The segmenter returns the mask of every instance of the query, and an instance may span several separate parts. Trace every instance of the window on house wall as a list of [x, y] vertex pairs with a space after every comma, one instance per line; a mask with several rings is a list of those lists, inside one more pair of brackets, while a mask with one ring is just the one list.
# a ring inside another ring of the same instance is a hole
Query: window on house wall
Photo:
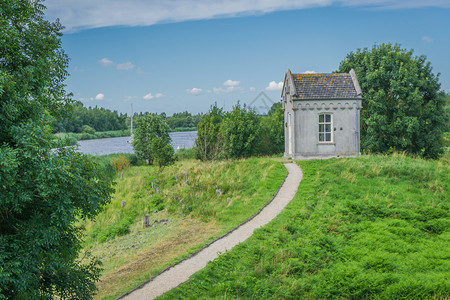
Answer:
[[333, 122], [332, 114], [320, 114], [319, 117], [319, 142], [332, 142], [333, 137], [332, 134], [333, 133], [332, 128], [332, 120]]

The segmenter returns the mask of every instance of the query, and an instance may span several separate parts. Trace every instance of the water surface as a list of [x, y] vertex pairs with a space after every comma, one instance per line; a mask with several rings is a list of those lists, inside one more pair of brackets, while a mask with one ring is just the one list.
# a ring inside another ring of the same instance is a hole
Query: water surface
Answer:
[[[119, 137], [117, 138], [109, 138], [89, 140], [84, 140], [78, 141], [79, 146], [77, 151], [85, 154], [98, 155], [103, 155], [117, 153], [134, 153], [132, 146], [129, 142], [130, 137]], [[179, 147], [181, 149], [188, 149], [194, 147], [194, 142], [197, 137], [197, 131], [188, 131], [186, 132], [177, 132], [169, 133], [172, 140], [172, 145], [175, 150]]]

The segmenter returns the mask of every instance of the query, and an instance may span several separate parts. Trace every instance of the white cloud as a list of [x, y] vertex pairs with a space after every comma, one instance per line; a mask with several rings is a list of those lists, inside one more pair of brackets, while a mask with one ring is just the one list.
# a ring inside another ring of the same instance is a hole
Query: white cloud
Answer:
[[255, 87], [251, 87], [248, 89], [252, 92], [256, 91], [256, 88]]
[[104, 94], [100, 93], [95, 96], [95, 100], [103, 100], [104, 98]]
[[109, 66], [113, 65], [113, 61], [112, 61], [107, 58], [102, 58], [102, 59], [98, 61], [102, 66]]
[[145, 100], [149, 100], [157, 98], [160, 98], [164, 96], [162, 93], [158, 93], [154, 95], [151, 94], [153, 93], [149, 93], [143, 96], [144, 101]]
[[230, 80], [226, 80], [223, 84], [225, 86], [230, 87], [234, 87], [239, 85], [240, 83], [240, 81], [235, 81], [228, 79]]
[[422, 42], [423, 41], [427, 43], [429, 43], [433, 42], [433, 39], [432, 38], [427, 36], [423, 36], [422, 38]]
[[112, 26], [147, 26], [159, 23], [169, 23], [195, 20], [263, 14], [276, 11], [306, 9], [304, 8], [331, 6], [333, 5], [388, 9], [435, 7], [450, 8], [450, 2], [445, 0], [320, 0], [230, 0], [226, 1], [220, 0], [201, 1], [197, 0], [169, 0], [165, 1], [155, 0], [72, 0], [48, 0], [44, 3], [47, 7], [46, 15], [50, 21], [59, 18], [68, 31], [74, 31], [82, 29]]
[[227, 93], [232, 92], [238, 90], [243, 90], [241, 89], [243, 88], [239, 87], [240, 81], [234, 81], [230, 79], [228, 80], [227, 80], [222, 84], [227, 88], [221, 88], [223, 87], [217, 88], [213, 87], [213, 92], [217, 94], [223, 93]]
[[283, 86], [283, 82], [280, 82], [278, 83], [274, 81], [271, 81], [267, 87], [265, 89], [268, 91], [276, 91], [281, 90]]
[[202, 93], [203, 90], [200, 88], [194, 88], [190, 89], [187, 89], [187, 93], [194, 95], [198, 95]]
[[312, 70], [307, 70], [302, 73], [304, 74], [313, 74], [318, 73], [316, 71]]
[[130, 70], [134, 68], [136, 66], [134, 65], [130, 62], [126, 62], [124, 63], [118, 64], [117, 67], [118, 70]]

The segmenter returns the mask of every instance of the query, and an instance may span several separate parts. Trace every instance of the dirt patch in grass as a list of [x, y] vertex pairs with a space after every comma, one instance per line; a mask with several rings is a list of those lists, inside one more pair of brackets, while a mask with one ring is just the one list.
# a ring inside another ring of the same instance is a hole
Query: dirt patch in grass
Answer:
[[149, 279], [157, 274], [164, 268], [172, 264], [175, 259], [187, 253], [188, 249], [195, 248], [196, 245], [203, 244], [212, 236], [214, 236], [218, 233], [219, 229], [213, 222], [205, 223], [194, 220], [184, 220], [184, 222], [180, 223], [174, 228], [172, 228], [173, 232], [169, 237], [151, 246], [136, 254], [132, 261], [108, 272], [103, 275], [101, 282], [97, 283], [100, 293], [94, 298], [99, 299], [112, 299], [120, 295], [124, 289], [131, 289], [140, 283]]

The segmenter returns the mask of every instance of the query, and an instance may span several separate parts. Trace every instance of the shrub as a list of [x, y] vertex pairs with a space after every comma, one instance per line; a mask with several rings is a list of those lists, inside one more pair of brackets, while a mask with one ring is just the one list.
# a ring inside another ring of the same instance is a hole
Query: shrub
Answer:
[[83, 125], [82, 128], [81, 132], [84, 133], [86, 133], [94, 135], [96, 133], [95, 129], [88, 125]]
[[[155, 153], [156, 145], [152, 147], [154, 139], [161, 140], [161, 143], [170, 144], [171, 140], [169, 133], [169, 127], [166, 122], [160, 116], [156, 115], [147, 115], [136, 120], [136, 128], [134, 132], [133, 147], [134, 150], [139, 159], [147, 160], [151, 165], [155, 157]], [[158, 146], [162, 146], [159, 143]]]
[[249, 157], [258, 153], [259, 136], [261, 131], [261, 118], [253, 109], [249, 108], [245, 105], [241, 108], [239, 102], [234, 106], [232, 111], [227, 113], [220, 127], [220, 132], [223, 137], [223, 142], [224, 156], [228, 158], [234, 158]]
[[223, 109], [218, 107], [216, 102], [210, 109], [208, 113], [201, 119], [197, 126], [197, 138], [195, 142], [195, 153], [197, 158], [204, 161], [217, 159], [221, 150], [222, 140], [220, 134], [220, 126], [222, 122], [224, 116]]
[[125, 170], [130, 166], [130, 160], [129, 160], [123, 155], [122, 155], [117, 158], [116, 158], [111, 161], [111, 165], [115, 171], [116, 173], [120, 171]]
[[192, 149], [180, 149], [176, 151], [175, 155], [178, 160], [192, 159], [196, 158], [196, 154], [195, 149], [191, 148]]

